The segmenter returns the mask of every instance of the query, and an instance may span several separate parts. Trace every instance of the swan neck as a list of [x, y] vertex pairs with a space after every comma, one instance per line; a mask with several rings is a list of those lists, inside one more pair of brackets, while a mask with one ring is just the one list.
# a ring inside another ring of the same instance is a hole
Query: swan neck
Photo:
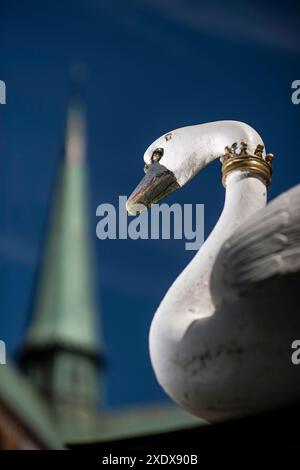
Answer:
[[[243, 122], [235, 121], [217, 121], [209, 123], [190, 127], [180, 130], [180, 141], [176, 142], [180, 155], [185, 157], [175, 164], [180, 168], [174, 168], [174, 174], [178, 176], [177, 180], [181, 186], [194, 176], [206, 166], [215, 160], [226, 157], [229, 148], [238, 148], [245, 142], [247, 146], [247, 151], [254, 154], [258, 146], [264, 147], [262, 139], [258, 133], [251, 127]], [[184, 162], [184, 168], [182, 168], [182, 162]], [[262, 155], [266, 152], [262, 151]]]
[[266, 184], [258, 178], [254, 176], [248, 176], [245, 172], [237, 171], [227, 177], [227, 184], [225, 196], [225, 200], [223, 212], [221, 217], [226, 217], [227, 221], [235, 226], [241, 223], [253, 214], [266, 205], [267, 197], [267, 193]]
[[187, 276], [188, 282], [193, 284], [195, 279], [199, 280], [197, 287], [197, 300], [193, 300], [197, 305], [197, 310], [200, 316], [210, 316], [214, 311], [214, 305], [211, 298], [210, 289], [208, 288], [211, 274], [217, 255], [224, 242], [229, 238], [240, 225], [256, 212], [265, 206], [267, 190], [265, 184], [258, 178], [254, 176], [247, 176], [245, 172], [237, 171], [228, 176], [224, 207], [220, 217], [213, 230], [188, 267], [186, 268], [184, 276]]

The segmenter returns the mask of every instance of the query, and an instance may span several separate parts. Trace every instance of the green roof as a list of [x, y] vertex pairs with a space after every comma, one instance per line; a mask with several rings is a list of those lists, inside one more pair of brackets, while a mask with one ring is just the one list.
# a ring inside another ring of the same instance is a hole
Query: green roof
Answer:
[[0, 399], [8, 409], [12, 412], [28, 431], [32, 435], [36, 438], [36, 441], [46, 448], [51, 449], [60, 449], [61, 445], [57, 438], [57, 434], [48, 414], [48, 411], [39, 395], [21, 373], [20, 373], [10, 364], [0, 365]]
[[95, 414], [94, 419], [98, 420], [98, 424], [89, 432], [76, 438], [73, 435], [71, 439], [64, 441], [68, 444], [75, 443], [111, 441], [126, 438], [172, 431], [175, 430], [184, 429], [207, 424], [204, 420], [190, 414], [175, 404], [156, 404], [152, 403], [147, 405], [111, 410], [107, 410], [99, 414]]

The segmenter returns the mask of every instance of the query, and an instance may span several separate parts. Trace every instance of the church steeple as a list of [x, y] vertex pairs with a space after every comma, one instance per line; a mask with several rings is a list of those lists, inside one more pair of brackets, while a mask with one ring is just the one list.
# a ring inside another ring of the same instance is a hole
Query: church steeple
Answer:
[[73, 100], [69, 106], [66, 131], [64, 156], [60, 166], [54, 197], [49, 215], [48, 228], [41, 257], [40, 268], [34, 297], [32, 323], [29, 328], [23, 350], [22, 365], [25, 372], [42, 393], [52, 408], [57, 421], [63, 426], [62, 435], [69, 436], [75, 431], [74, 426], [88, 424], [90, 416], [95, 412], [98, 396], [98, 383], [100, 351], [97, 329], [95, 299], [93, 289], [94, 277], [89, 232], [86, 167], [85, 157], [86, 151], [86, 135], [84, 110], [77, 100]]

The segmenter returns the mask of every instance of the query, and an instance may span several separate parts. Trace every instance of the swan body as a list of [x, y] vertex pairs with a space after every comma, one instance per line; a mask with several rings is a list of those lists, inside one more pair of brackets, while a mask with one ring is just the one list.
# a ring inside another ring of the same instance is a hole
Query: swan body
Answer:
[[[188, 411], [200, 417], [215, 421], [251, 413], [298, 401], [300, 390], [300, 371], [291, 362], [291, 345], [300, 333], [300, 317], [297, 287], [300, 283], [300, 185], [282, 195], [266, 206], [266, 181], [253, 171], [246, 168], [232, 170], [226, 177], [226, 192], [224, 209], [213, 231], [192, 260], [169, 289], [153, 318], [149, 339], [151, 361], [158, 381], [169, 396]], [[145, 192], [148, 206], [152, 187], [156, 186], [155, 201], [166, 192], [161, 190], [161, 180], [172, 175], [180, 188], [210, 162], [224, 155], [224, 148], [245, 141], [251, 149], [263, 144], [260, 136], [248, 125], [231, 121], [221, 121], [173, 131], [156, 140], [146, 151], [144, 159], [150, 170], [150, 184], [147, 175], [128, 201], [141, 202]], [[159, 164], [159, 185], [151, 172], [155, 170]], [[152, 160], [160, 149], [159, 162]]]

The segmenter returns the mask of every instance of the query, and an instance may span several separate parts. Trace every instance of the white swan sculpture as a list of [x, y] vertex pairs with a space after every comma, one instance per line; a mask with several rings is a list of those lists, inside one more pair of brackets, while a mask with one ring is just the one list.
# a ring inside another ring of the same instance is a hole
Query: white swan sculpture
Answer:
[[239, 416], [300, 401], [300, 368], [292, 364], [292, 341], [300, 337], [300, 185], [283, 194], [265, 207], [267, 187], [270, 182], [272, 155], [265, 154], [262, 140], [255, 130], [243, 123], [234, 121], [221, 121], [178, 129], [162, 136], [149, 146], [144, 156], [146, 175], [129, 199], [127, 205], [128, 212], [135, 213], [135, 204], [143, 204], [148, 207], [185, 184], [205, 166], [217, 158], [222, 160], [223, 184], [227, 187], [224, 209], [213, 231], [192, 260], [172, 285], [155, 314], [150, 331], [150, 355], [157, 380], [172, 399], [195, 415], [213, 421]]

